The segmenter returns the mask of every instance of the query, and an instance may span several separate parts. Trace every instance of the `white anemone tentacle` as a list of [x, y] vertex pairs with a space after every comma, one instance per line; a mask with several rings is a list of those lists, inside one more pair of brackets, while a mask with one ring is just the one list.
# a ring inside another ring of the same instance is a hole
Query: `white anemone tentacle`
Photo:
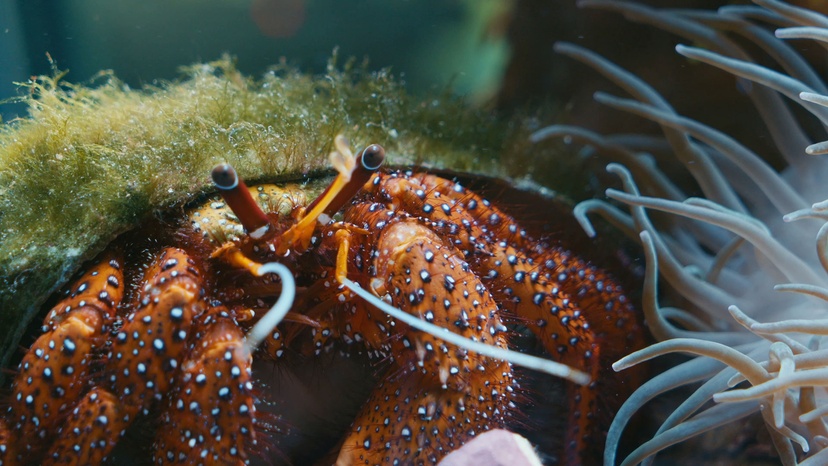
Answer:
[[[619, 99], [598, 92], [597, 101], [657, 122], [665, 136], [602, 135], [558, 124], [535, 132], [586, 145], [611, 162], [607, 170], [621, 177], [623, 190], [609, 189], [606, 196], [627, 206], [629, 214], [603, 200], [590, 200], [575, 209], [576, 217], [590, 236], [596, 233], [586, 215], [597, 213], [628, 236], [639, 234], [647, 263], [642, 300], [647, 322], [659, 343], [619, 361], [614, 368], [620, 369], [657, 355], [688, 351], [699, 356], [671, 368], [642, 385], [620, 409], [609, 430], [604, 458], [605, 466], [614, 466], [621, 434], [633, 414], [655, 399], [689, 383], [704, 382], [674, 408], [652, 439], [633, 451], [622, 464], [651, 463], [666, 447], [704, 434], [717, 426], [756, 413], [764, 420], [783, 465], [824, 464], [828, 451], [828, 349], [822, 349], [828, 331], [828, 162], [808, 155], [828, 154], [828, 86], [797, 48], [781, 41], [795, 38], [815, 41], [828, 51], [828, 17], [778, 0], [754, 0], [757, 6], [730, 5], [713, 12], [659, 9], [623, 1], [581, 0], [578, 5], [620, 13], [632, 21], [651, 25], [682, 37], [697, 47], [677, 46], [679, 54], [731, 73], [756, 107], [757, 119], [765, 124], [764, 132], [750, 134], [770, 142], [788, 165], [781, 170], [758, 155], [734, 137], [678, 113], [646, 83], [604, 58], [571, 45], [557, 45], [557, 50], [588, 65], [630, 94], [634, 100]], [[664, 178], [671, 157], [686, 164], [685, 148], [667, 141], [687, 141], [687, 147], [698, 148], [709, 162], [704, 168], [686, 167], [705, 198], [684, 195], [685, 185]], [[650, 208], [669, 213], [654, 224], [647, 215]], [[681, 310], [663, 304], [665, 294], [682, 303]], [[712, 193], [733, 193], [739, 198], [734, 204]], [[808, 111], [792, 114], [787, 100]], [[716, 176], [699, 179], [703, 170]], [[784, 28], [771, 33], [768, 24]], [[746, 40], [758, 46], [742, 48]], [[660, 276], [668, 286], [657, 286]]]

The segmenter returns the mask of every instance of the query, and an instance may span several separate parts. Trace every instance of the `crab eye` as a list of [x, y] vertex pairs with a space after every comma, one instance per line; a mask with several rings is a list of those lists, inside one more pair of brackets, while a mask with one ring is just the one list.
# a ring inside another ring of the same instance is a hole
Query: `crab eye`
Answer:
[[221, 190], [229, 190], [238, 186], [239, 178], [234, 168], [226, 162], [213, 167], [211, 174], [214, 185]]
[[363, 168], [370, 171], [375, 171], [381, 166], [385, 159], [385, 151], [383, 147], [378, 144], [372, 144], [363, 150], [360, 155], [359, 161]]

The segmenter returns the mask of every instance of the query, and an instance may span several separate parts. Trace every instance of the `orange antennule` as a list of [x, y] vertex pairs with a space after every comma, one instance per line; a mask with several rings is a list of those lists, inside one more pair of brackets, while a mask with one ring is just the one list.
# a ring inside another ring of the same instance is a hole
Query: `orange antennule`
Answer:
[[315, 222], [324, 215], [329, 217], [342, 208], [346, 202], [352, 198], [381, 166], [385, 158], [385, 151], [383, 147], [377, 144], [371, 144], [354, 157], [344, 136], [338, 135], [335, 139], [336, 150], [330, 154], [331, 163], [338, 173], [331, 185], [315, 200], [306, 208], [303, 217], [293, 226], [282, 234], [282, 240], [277, 247], [277, 254], [283, 254], [292, 247], [298, 250], [304, 250], [308, 248], [315, 226]]
[[222, 163], [212, 169], [212, 180], [222, 197], [253, 239], [260, 239], [270, 228], [270, 220], [253, 199], [247, 186], [230, 164]]

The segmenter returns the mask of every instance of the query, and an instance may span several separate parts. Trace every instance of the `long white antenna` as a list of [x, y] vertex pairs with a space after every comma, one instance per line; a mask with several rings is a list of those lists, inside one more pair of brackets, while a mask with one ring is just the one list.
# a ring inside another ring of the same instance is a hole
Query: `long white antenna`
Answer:
[[369, 303], [393, 317], [416, 329], [430, 334], [451, 344], [485, 356], [506, 361], [519, 366], [553, 375], [573, 382], [580, 385], [586, 385], [590, 383], [590, 378], [588, 374], [560, 363], [470, 340], [452, 332], [448, 329], [429, 323], [392, 306], [350, 280], [342, 279], [343, 285]]
[[270, 262], [262, 265], [257, 270], [257, 275], [261, 276], [268, 273], [276, 273], [280, 278], [282, 285], [281, 293], [277, 301], [253, 327], [246, 336], [246, 342], [251, 354], [282, 320], [292, 307], [296, 293], [296, 287], [294, 278], [292, 273], [287, 267], [282, 264], [274, 262]]

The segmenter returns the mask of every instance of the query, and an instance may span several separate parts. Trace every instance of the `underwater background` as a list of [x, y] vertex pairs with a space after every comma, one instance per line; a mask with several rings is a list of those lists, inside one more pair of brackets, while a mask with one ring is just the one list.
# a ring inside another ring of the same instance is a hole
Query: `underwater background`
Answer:
[[[0, 32], [2, 39], [0, 82], [0, 99], [15, 94], [11, 81], [25, 81], [29, 76], [51, 73], [47, 52], [58, 68], [71, 71], [67, 78], [74, 82], [86, 82], [103, 69], [113, 70], [118, 78], [133, 87], [180, 77], [179, 66], [215, 60], [227, 53], [234, 58], [240, 71], [258, 77], [274, 64], [285, 62], [309, 73], [322, 73], [335, 48], [340, 56], [370, 60], [371, 69], [390, 68], [395, 75], [403, 76], [410, 89], [419, 91], [449, 85], [459, 93], [492, 92], [497, 86], [509, 52], [504, 37], [505, 17], [511, 4], [498, 0], [404, 1], [354, 0], [220, 0], [153, 2], [131, 1], [73, 1], [61, 2], [4, 0], [0, 6]], [[4, 107], [3, 113], [7, 120], [13, 110]]]

